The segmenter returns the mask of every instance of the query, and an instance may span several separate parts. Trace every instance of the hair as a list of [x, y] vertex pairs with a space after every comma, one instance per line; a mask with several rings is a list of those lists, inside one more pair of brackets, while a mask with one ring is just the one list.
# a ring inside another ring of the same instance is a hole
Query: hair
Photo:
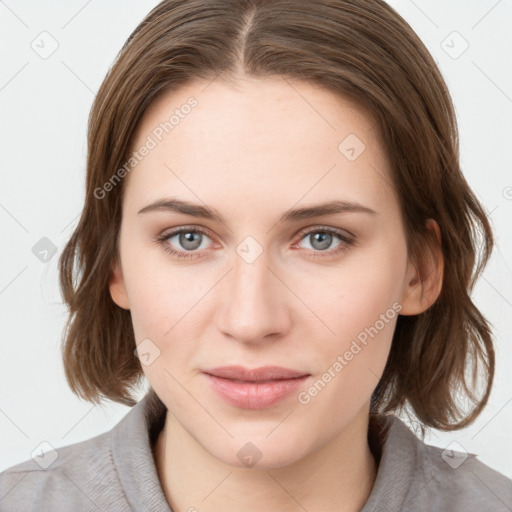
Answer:
[[[96, 193], [128, 159], [134, 132], [149, 105], [162, 95], [199, 80], [281, 77], [315, 84], [353, 102], [373, 117], [391, 168], [391, 180], [401, 208], [410, 258], [418, 265], [428, 257], [426, 249], [436, 243], [426, 225], [427, 218], [436, 220], [442, 233], [441, 249], [444, 262], [441, 292], [433, 305], [420, 315], [398, 316], [387, 364], [371, 399], [370, 416], [409, 410], [424, 426], [451, 431], [472, 423], [487, 403], [494, 376], [495, 357], [490, 326], [471, 299], [471, 292], [493, 249], [493, 236], [486, 214], [460, 171], [458, 132], [454, 109], [448, 89], [434, 60], [415, 32], [391, 6], [380, 0], [164, 0], [135, 28], [114, 61], [96, 95], [89, 117], [85, 203], [78, 223], [59, 260], [60, 286], [69, 314], [62, 341], [65, 376], [73, 392], [83, 399], [98, 403], [103, 397], [130, 406], [136, 403], [132, 393], [144, 374], [134, 350], [136, 346], [130, 312], [115, 305], [107, 288], [118, 253], [118, 238], [122, 215], [123, 180], [100, 199]], [[476, 394], [478, 377], [482, 377], [483, 389]], [[464, 408], [459, 398], [467, 400]]]

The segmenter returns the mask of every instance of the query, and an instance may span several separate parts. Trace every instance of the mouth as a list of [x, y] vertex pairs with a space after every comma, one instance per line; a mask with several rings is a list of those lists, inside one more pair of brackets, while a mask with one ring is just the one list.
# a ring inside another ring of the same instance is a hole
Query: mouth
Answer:
[[204, 372], [209, 381], [212, 389], [229, 404], [236, 407], [246, 409], [263, 409], [278, 404], [300, 388], [310, 376], [310, 374], [282, 367], [269, 366], [253, 369], [247, 369], [239, 366], [218, 367]]
[[223, 366], [204, 371], [204, 373], [217, 377], [227, 379], [246, 382], [256, 382], [282, 380], [286, 380], [303, 377], [310, 374], [307, 373], [283, 367], [273, 366], [268, 366], [252, 369], [248, 369], [241, 366]]

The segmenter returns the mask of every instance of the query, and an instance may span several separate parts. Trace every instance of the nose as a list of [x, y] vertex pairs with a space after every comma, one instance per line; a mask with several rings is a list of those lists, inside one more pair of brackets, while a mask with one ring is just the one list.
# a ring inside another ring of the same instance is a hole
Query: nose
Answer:
[[286, 334], [290, 327], [291, 321], [292, 294], [276, 271], [266, 252], [262, 252], [254, 261], [250, 262], [236, 252], [233, 259], [233, 267], [218, 290], [221, 295], [218, 302], [222, 305], [217, 311], [216, 320], [218, 329], [226, 335], [246, 344], [257, 344], [267, 340], [274, 340]]

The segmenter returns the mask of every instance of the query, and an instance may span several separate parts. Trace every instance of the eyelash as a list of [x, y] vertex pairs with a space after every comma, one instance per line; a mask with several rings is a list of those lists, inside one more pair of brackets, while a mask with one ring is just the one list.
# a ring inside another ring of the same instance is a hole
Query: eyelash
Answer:
[[[350, 238], [337, 229], [320, 226], [300, 233], [300, 240], [314, 233], [324, 233], [338, 237], [342, 242], [337, 248], [325, 251], [313, 251], [312, 257], [332, 257], [342, 253], [355, 243], [354, 239]], [[199, 227], [182, 227], [164, 235], [156, 237], [156, 241], [161, 245], [166, 252], [176, 257], [188, 259], [197, 257], [198, 251], [182, 252], [172, 249], [167, 242], [170, 238], [183, 232], [201, 233], [209, 237], [208, 233], [203, 229]]]

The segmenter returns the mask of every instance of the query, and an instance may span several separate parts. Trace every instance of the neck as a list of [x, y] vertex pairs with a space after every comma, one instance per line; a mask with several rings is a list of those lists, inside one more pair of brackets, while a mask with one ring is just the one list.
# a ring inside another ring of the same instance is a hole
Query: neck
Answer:
[[287, 466], [269, 469], [241, 468], [227, 464], [207, 452], [181, 425], [168, 410], [165, 423], [154, 446], [155, 463], [164, 492], [173, 512], [186, 512], [192, 510], [207, 512], [220, 511], [227, 512], [242, 511], [279, 510], [285, 512], [302, 512], [306, 510], [321, 510], [327, 512], [359, 512], [367, 500], [375, 481], [377, 466], [368, 444], [368, 411], [363, 410], [345, 429], [329, 442], [313, 451], [303, 458]]

